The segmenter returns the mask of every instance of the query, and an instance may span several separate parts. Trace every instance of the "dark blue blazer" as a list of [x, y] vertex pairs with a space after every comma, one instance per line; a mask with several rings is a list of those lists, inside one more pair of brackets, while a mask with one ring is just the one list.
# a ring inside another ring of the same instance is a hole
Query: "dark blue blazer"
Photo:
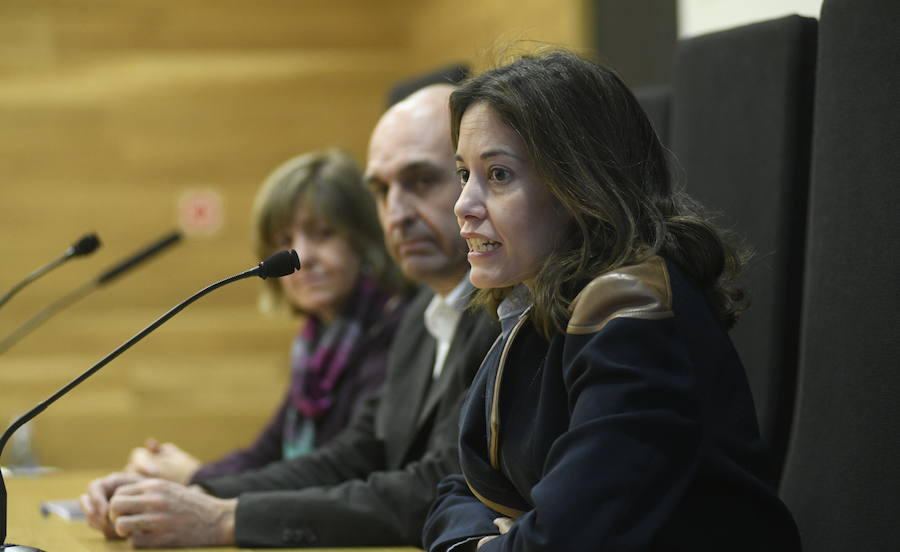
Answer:
[[[475, 536], [498, 533], [491, 520], [502, 515], [516, 519], [510, 532], [487, 543], [480, 551], [613, 551], [800, 550], [799, 536], [791, 515], [776, 494], [766, 448], [759, 435], [753, 403], [744, 371], [730, 340], [710, 310], [703, 293], [673, 264], [656, 257], [602, 275], [586, 286], [574, 301], [566, 333], [544, 341], [526, 318], [487, 355], [469, 393], [460, 421], [460, 462], [463, 474], [444, 479], [424, 529], [425, 546], [437, 552]], [[474, 541], [457, 549], [474, 549]]]

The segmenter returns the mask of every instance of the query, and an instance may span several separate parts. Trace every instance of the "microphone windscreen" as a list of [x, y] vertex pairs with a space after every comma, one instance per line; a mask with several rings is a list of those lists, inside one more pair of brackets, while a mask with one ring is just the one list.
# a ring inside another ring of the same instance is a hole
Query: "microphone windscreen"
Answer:
[[301, 268], [301, 264], [298, 255], [295, 250], [283, 250], [272, 255], [263, 261], [258, 266], [257, 275], [263, 279], [271, 277], [280, 277], [288, 275]]
[[90, 254], [98, 248], [102, 243], [96, 233], [92, 233], [84, 236], [71, 246], [71, 256], [81, 256]]

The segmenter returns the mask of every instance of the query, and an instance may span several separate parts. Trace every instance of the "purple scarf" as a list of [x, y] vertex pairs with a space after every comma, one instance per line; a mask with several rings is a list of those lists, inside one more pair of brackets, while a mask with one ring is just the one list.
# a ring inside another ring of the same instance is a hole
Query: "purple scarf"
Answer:
[[379, 292], [371, 278], [362, 276], [353, 294], [341, 314], [327, 326], [314, 316], [309, 316], [294, 341], [291, 353], [292, 378], [290, 397], [294, 409], [289, 410], [285, 422], [284, 447], [284, 457], [289, 458], [308, 453], [314, 442], [314, 421], [330, 409], [333, 404], [333, 390], [362, 342], [368, 327], [377, 320], [389, 297]]

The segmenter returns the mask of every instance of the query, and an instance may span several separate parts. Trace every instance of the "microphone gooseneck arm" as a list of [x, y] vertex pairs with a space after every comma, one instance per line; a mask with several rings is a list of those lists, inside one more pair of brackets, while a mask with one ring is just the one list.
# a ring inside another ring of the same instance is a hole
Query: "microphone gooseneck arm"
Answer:
[[58, 299], [34, 315], [15, 330], [0, 340], [0, 355], [4, 352], [33, 331], [47, 320], [56, 314], [87, 295], [99, 286], [96, 281], [91, 281], [86, 283]]
[[175, 230], [159, 239], [120, 262], [116, 265], [108, 269], [95, 279], [97, 286], [106, 284], [169, 247], [181, 241], [182, 235], [180, 231]]
[[24, 279], [12, 287], [10, 290], [0, 297], [0, 306], [2, 306], [16, 294], [28, 285], [50, 271], [76, 256], [83, 256], [91, 253], [99, 247], [101, 243], [96, 234], [92, 233], [84, 236], [67, 249], [65, 253], [56, 259], [34, 271]]
[[37, 405], [14, 421], [0, 438], [0, 456], [8, 440], [15, 431], [72, 389], [81, 383], [103, 367], [193, 302], [210, 292], [226, 284], [255, 275], [250, 270], [215, 283], [203, 289], [184, 301], [178, 304], [113, 351], [93, 366], [67, 384], [47, 399]]
[[[284, 276], [300, 268], [300, 262], [296, 252], [292, 250], [277, 253], [268, 258], [256, 267], [222, 280], [204, 288], [171, 309], [117, 348], [90, 368], [64, 386], [51, 396], [15, 420], [6, 430], [0, 438], [0, 458], [6, 444], [17, 429], [35, 417], [56, 401], [157, 328], [193, 302], [218, 288], [238, 280], [256, 276], [263, 278]], [[0, 527], [0, 548], [2, 548], [6, 538], [6, 491], [0, 474]]]
[[36, 270], [14, 286], [0, 298], [0, 307], [4, 304], [25, 287], [45, 274], [67, 261], [70, 257], [64, 253], [63, 255]]
[[[0, 355], [33, 331], [43, 323], [50, 318], [103, 285], [107, 284], [181, 240], [181, 232], [173, 231], [140, 250], [106, 270], [96, 278], [86, 283], [58, 299], [34, 315], [15, 330], [0, 340]], [[69, 249], [66, 255], [84, 255], [96, 248], [99, 242], [92, 246], [88, 238], [97, 236], [90, 235], [83, 238]]]

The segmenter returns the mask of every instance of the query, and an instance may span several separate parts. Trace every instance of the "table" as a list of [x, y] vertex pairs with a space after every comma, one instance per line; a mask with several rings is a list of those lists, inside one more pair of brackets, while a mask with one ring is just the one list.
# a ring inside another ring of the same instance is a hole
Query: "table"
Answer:
[[[80, 471], [60, 471], [31, 477], [13, 476], [5, 478], [8, 496], [7, 542], [37, 547], [47, 552], [90, 552], [127, 551], [132, 549], [127, 541], [107, 541], [101, 533], [92, 529], [84, 521], [68, 521], [55, 516], [43, 517], [40, 512], [40, 504], [45, 501], [75, 498], [81, 494], [89, 481], [104, 474], [100, 472]], [[315, 552], [419, 552], [418, 548], [402, 547], [369, 547], [363, 548], [316, 548]], [[219, 547], [214, 549], [178, 549], [184, 552], [203, 550], [227, 551], [232, 550], [254, 551], [262, 549], [243, 549]], [[281, 549], [294, 551], [304, 549]]]

